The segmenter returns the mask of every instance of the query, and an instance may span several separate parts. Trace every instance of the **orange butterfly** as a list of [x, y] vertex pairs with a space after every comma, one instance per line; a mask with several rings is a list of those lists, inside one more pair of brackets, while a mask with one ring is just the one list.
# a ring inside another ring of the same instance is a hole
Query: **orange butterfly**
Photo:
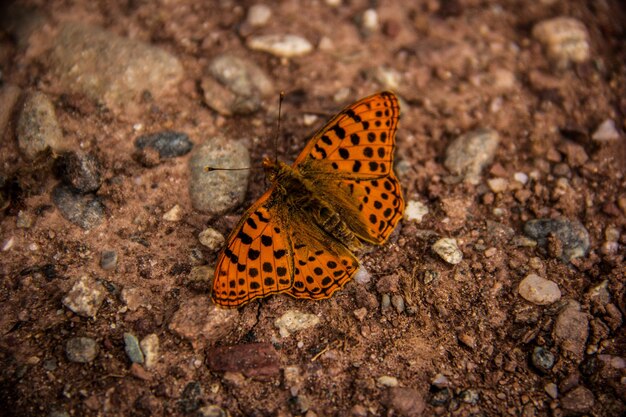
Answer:
[[255, 299], [278, 293], [286, 293], [296, 298], [317, 299], [327, 298], [346, 284], [357, 271], [359, 264], [352, 252], [361, 246], [360, 240], [375, 244], [384, 244], [402, 216], [404, 203], [400, 184], [392, 170], [395, 145], [395, 134], [399, 118], [399, 105], [396, 96], [390, 92], [382, 92], [362, 99], [342, 110], [314, 135], [292, 166], [265, 158], [262, 164], [272, 185], [245, 213], [229, 237], [227, 245], [219, 257], [215, 270], [212, 297], [216, 304], [226, 307], [239, 307]]

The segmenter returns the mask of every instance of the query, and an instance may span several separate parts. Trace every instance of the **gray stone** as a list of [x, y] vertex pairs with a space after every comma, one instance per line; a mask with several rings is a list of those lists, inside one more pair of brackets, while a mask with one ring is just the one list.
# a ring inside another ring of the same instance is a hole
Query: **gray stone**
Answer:
[[564, 262], [568, 262], [572, 259], [580, 257], [584, 257], [587, 253], [590, 245], [589, 234], [583, 225], [578, 220], [558, 219], [537, 219], [526, 222], [524, 226], [524, 233], [529, 237], [535, 240], [540, 247], [547, 247], [549, 238], [552, 234], [559, 240], [562, 246], [562, 250], [559, 258]]
[[404, 312], [405, 308], [405, 304], [404, 299], [402, 295], [396, 294], [391, 297], [391, 302], [394, 307], [395, 308], [397, 313], [400, 314]]
[[54, 106], [45, 94], [38, 92], [34, 92], [27, 95], [25, 100], [17, 122], [17, 136], [19, 149], [25, 157], [31, 160], [34, 159], [48, 148], [57, 151], [61, 151], [68, 148], [68, 143], [64, 138], [56, 116]]
[[80, 363], [87, 363], [93, 361], [96, 357], [98, 353], [98, 346], [95, 340], [87, 337], [76, 337], [69, 339], [66, 343], [66, 355], [69, 361]]
[[135, 363], [144, 364], [144, 356], [140, 347], [138, 339], [132, 333], [125, 332], [123, 336], [125, 345], [125, 351], [131, 362]]
[[538, 305], [548, 305], [558, 301], [561, 297], [561, 293], [559, 287], [555, 282], [542, 278], [535, 274], [529, 274], [521, 281], [518, 287], [518, 292], [523, 298], [532, 303]]
[[531, 362], [535, 367], [535, 368], [544, 373], [550, 371], [554, 365], [555, 361], [555, 356], [550, 351], [545, 348], [537, 346], [533, 350], [531, 357]]
[[106, 293], [104, 286], [90, 277], [85, 275], [80, 277], [69, 292], [63, 299], [63, 304], [73, 312], [84, 317], [89, 317], [94, 318], [105, 297]]
[[102, 166], [98, 158], [93, 154], [81, 152], [67, 152], [59, 156], [55, 162], [55, 170], [60, 179], [66, 184], [72, 187], [73, 191], [83, 194], [97, 191], [100, 187], [102, 183]]
[[149, 91], [154, 97], [158, 97], [172, 90], [183, 77], [183, 67], [177, 58], [160, 48], [138, 41], [120, 37], [113, 33], [94, 26], [90, 26], [83, 23], [71, 22], [63, 25], [56, 39], [50, 55], [52, 71], [67, 91], [83, 94], [90, 98], [104, 103], [113, 109], [122, 108], [137, 102], [145, 91]]
[[220, 214], [235, 207], [243, 202], [248, 184], [249, 170], [231, 171], [218, 170], [207, 172], [205, 167], [226, 168], [248, 168], [250, 164], [248, 149], [239, 142], [226, 140], [218, 137], [210, 139], [208, 142], [194, 150], [189, 162], [190, 176], [190, 194], [193, 207], [199, 211], [211, 214]]
[[480, 182], [480, 176], [482, 169], [492, 161], [498, 146], [500, 140], [498, 132], [490, 129], [481, 129], [469, 132], [457, 138], [450, 144], [446, 150], [446, 158], [443, 165], [454, 174], [463, 176], [466, 182], [477, 184]]
[[615, 125], [615, 122], [611, 119], [606, 119], [600, 124], [596, 130], [592, 135], [592, 140], [602, 143], [603, 142], [608, 142], [615, 141], [620, 139], [620, 134]]
[[118, 256], [116, 251], [112, 250], [105, 250], [101, 252], [100, 267], [107, 271], [113, 270], [117, 267]]
[[52, 200], [57, 207], [64, 218], [82, 228], [88, 230], [97, 226], [104, 220], [104, 207], [99, 198], [91, 194], [82, 195], [74, 193], [69, 186], [59, 185], [52, 190]]
[[479, 393], [477, 390], [473, 389], [469, 389], [462, 391], [459, 395], [459, 397], [462, 402], [474, 405], [477, 404], [480, 398]]
[[151, 148], [158, 152], [161, 159], [167, 159], [182, 156], [191, 151], [193, 144], [190, 140], [188, 135], [182, 132], [170, 131], [163, 131], [150, 134], [143, 135], [137, 138], [135, 142], [135, 147], [140, 150], [144, 150], [146, 148]]

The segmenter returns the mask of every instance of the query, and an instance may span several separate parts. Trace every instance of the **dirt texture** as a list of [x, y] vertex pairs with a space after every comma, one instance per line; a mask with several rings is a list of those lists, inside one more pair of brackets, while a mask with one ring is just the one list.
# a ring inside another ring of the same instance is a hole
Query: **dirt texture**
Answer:
[[[626, 414], [625, 252], [626, 238], [626, 8], [621, 1], [337, 0], [237, 1], [51, 1], [18, 1], [1, 5], [0, 29], [0, 415], [13, 416], [455, 416], [617, 416]], [[260, 163], [265, 156], [293, 162], [314, 131], [346, 105], [381, 90], [394, 90], [402, 103], [394, 165], [407, 203], [406, 214], [387, 244], [360, 250], [361, 273], [329, 299], [311, 302], [277, 294], [234, 310], [221, 309], [209, 300], [213, 270], [220, 248], [241, 215], [267, 188]], [[203, 166], [248, 167], [249, 171], [204, 172]], [[277, 140], [278, 96], [285, 92]]]

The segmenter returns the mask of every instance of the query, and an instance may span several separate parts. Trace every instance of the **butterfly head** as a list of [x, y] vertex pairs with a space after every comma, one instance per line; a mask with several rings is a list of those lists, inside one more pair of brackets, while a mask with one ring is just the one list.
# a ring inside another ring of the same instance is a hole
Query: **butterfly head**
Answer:
[[275, 161], [271, 159], [266, 157], [262, 163], [263, 168], [267, 177], [270, 182], [274, 183], [280, 180], [288, 169], [288, 166], [284, 163], [280, 161]]

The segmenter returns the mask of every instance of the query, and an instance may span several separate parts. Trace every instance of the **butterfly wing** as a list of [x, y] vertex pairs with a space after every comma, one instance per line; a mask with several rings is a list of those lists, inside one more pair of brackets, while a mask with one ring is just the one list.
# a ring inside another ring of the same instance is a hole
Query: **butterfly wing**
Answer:
[[385, 242], [401, 218], [404, 210], [404, 202], [399, 181], [394, 174], [392, 168], [395, 146], [395, 135], [399, 118], [399, 102], [392, 92], [381, 92], [358, 101], [340, 112], [328, 123], [314, 135], [307, 146], [295, 161], [293, 167], [299, 170], [305, 178], [309, 179], [315, 188], [315, 194], [332, 205], [350, 229], [362, 239], [371, 243], [380, 244]]
[[225, 248], [218, 258], [214, 277], [212, 298], [215, 303], [225, 307], [238, 307], [254, 299], [286, 291], [292, 287], [293, 267], [293, 257], [289, 235], [282, 223], [278, 205], [270, 203], [274, 187], [272, 187], [252, 206], [245, 213], [229, 237]]

